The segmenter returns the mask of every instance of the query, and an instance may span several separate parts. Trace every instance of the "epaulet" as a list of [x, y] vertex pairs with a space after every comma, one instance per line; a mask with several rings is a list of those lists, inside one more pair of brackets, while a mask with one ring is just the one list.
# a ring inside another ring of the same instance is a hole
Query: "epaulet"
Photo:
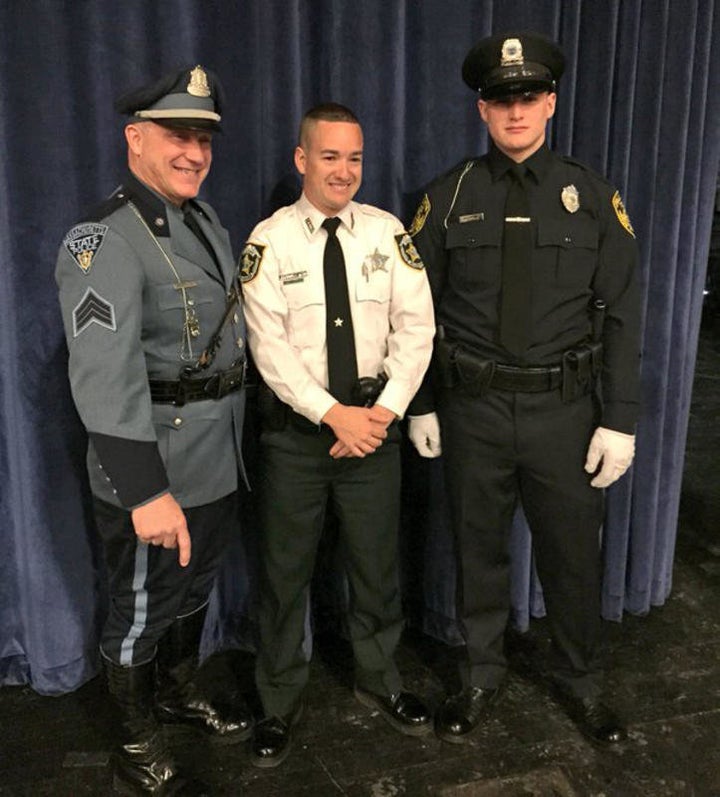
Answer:
[[426, 190], [430, 190], [435, 186], [443, 183], [454, 176], [458, 176], [467, 170], [474, 167], [483, 159], [479, 157], [473, 157], [471, 158], [464, 158], [452, 167], [432, 180], [428, 185]]
[[118, 188], [111, 196], [101, 201], [82, 215], [79, 223], [101, 221], [109, 216], [127, 202], [129, 198], [127, 194]]
[[585, 163], [568, 155], [558, 155], [559, 159], [562, 161], [580, 169], [585, 172], [594, 179], [610, 188], [610, 189], [615, 190], [613, 185], [606, 177], [589, 166]]
[[356, 208], [364, 215], [377, 218], [390, 219], [396, 218], [388, 211], [373, 205], [361, 203], [356, 203]]

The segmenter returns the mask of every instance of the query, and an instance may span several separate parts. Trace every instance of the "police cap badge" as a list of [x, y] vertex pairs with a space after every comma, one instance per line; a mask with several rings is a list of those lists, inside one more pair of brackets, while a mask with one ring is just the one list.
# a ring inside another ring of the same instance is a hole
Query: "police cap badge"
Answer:
[[462, 76], [465, 83], [480, 94], [483, 99], [492, 99], [530, 91], [555, 91], [557, 83], [564, 70], [565, 60], [562, 52], [556, 44], [542, 35], [530, 31], [495, 35], [482, 40], [473, 47], [465, 58], [462, 68]]
[[165, 126], [189, 129], [205, 129], [215, 131], [220, 131], [222, 97], [222, 88], [217, 77], [211, 71], [198, 65], [177, 70], [164, 76], [155, 82], [130, 91], [118, 98], [115, 104], [116, 110], [137, 120], [149, 120]]

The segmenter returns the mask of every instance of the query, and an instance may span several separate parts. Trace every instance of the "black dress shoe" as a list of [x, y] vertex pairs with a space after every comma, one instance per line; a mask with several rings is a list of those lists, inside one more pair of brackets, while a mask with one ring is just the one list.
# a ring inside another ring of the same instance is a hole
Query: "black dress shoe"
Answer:
[[362, 705], [379, 711], [381, 716], [396, 730], [405, 735], [418, 736], [427, 734], [431, 728], [431, 715], [424, 703], [416, 696], [409, 692], [400, 692], [390, 696], [383, 696], [355, 687], [354, 693], [356, 698]]
[[463, 743], [467, 741], [467, 737], [479, 724], [498, 695], [498, 689], [485, 689], [478, 687], [470, 687], [456, 695], [448, 698], [438, 711], [435, 718], [435, 732], [440, 739], [453, 743]]
[[627, 731], [624, 725], [617, 715], [598, 698], [584, 698], [560, 693], [559, 700], [569, 716], [584, 735], [595, 741], [607, 744], [619, 743], [627, 739]]
[[302, 705], [300, 705], [291, 717], [282, 718], [275, 716], [265, 718], [256, 724], [252, 746], [252, 765], [261, 768], [272, 768], [281, 764], [290, 752], [292, 740], [292, 730], [299, 720], [302, 713]]

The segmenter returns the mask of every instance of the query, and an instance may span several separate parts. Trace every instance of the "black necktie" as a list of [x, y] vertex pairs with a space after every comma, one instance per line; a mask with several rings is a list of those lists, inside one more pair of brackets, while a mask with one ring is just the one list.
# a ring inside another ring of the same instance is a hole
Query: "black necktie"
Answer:
[[352, 400], [352, 392], [357, 379], [357, 367], [353, 327], [348, 295], [348, 290], [344, 258], [341, 245], [336, 236], [336, 232], [340, 222], [340, 218], [325, 218], [322, 226], [327, 230], [327, 239], [324, 251], [323, 261], [326, 307], [326, 323], [327, 357], [329, 381], [329, 391], [335, 399], [344, 404], [350, 404]]
[[522, 357], [528, 347], [532, 308], [532, 262], [533, 240], [529, 204], [525, 186], [525, 166], [517, 165], [510, 170], [511, 181], [506, 200], [502, 261], [502, 283], [500, 317], [500, 342], [509, 352], [518, 357]]
[[207, 251], [215, 265], [220, 269], [215, 252], [195, 217], [188, 206], [183, 212], [183, 219], [185, 224], [195, 235]]

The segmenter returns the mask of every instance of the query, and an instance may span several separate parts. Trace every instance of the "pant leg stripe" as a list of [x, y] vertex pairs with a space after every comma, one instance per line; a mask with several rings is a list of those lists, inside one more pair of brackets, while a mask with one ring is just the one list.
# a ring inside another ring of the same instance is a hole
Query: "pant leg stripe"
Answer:
[[147, 623], [148, 603], [148, 595], [146, 587], [148, 568], [149, 545], [138, 540], [136, 544], [134, 573], [133, 578], [133, 589], [135, 600], [133, 622], [126, 636], [121, 643], [120, 664], [128, 666], [133, 663], [133, 654], [135, 642], [146, 627]]

